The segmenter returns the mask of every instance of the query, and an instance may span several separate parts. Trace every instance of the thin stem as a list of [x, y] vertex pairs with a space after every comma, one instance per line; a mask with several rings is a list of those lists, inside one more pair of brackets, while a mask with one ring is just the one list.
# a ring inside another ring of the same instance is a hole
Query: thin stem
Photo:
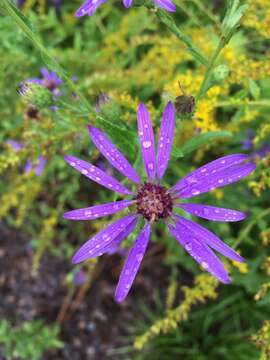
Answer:
[[201, 1], [202, 0], [192, 0], [192, 1], [198, 8], [200, 10], [213, 22], [214, 22], [218, 29], [220, 28], [221, 24], [215, 15], [206, 7], [204, 5]]
[[233, 247], [234, 248], [236, 248], [243, 240], [247, 238], [248, 235], [252, 229], [257, 223], [258, 225], [258, 221], [264, 217], [270, 214], [270, 209], [266, 209], [255, 216], [253, 220], [246, 226], [240, 234], [238, 238]]
[[221, 38], [217, 47], [214, 53], [211, 58], [208, 66], [203, 80], [200, 87], [197, 95], [196, 98], [197, 101], [204, 95], [207, 90], [209, 81], [211, 77], [212, 73], [218, 57], [221, 51], [224, 47], [224, 42], [223, 38]]
[[260, 107], [270, 107], [270, 100], [264, 99], [266, 100], [248, 101], [225, 101], [219, 102], [214, 105], [216, 107], [240, 107], [244, 106], [255, 107], [259, 106]]
[[62, 79], [66, 81], [71, 90], [75, 93], [84, 105], [91, 112], [91, 107], [87, 100], [84, 96], [80, 91], [77, 86], [70, 78], [66, 73], [64, 69], [60, 66], [54, 58], [52, 58], [48, 51], [29, 27], [23, 19], [23, 17], [19, 15], [19, 10], [15, 10], [9, 0], [3, 0], [4, 6], [8, 14], [20, 28], [23, 32], [29, 39], [37, 49], [39, 49], [43, 56], [48, 59], [53, 66], [55, 70]]

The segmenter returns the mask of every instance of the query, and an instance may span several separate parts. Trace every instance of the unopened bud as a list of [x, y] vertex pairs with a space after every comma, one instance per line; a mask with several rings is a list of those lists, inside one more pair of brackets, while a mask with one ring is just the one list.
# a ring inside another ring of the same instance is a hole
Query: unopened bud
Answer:
[[18, 92], [22, 97], [25, 101], [27, 103], [38, 108], [47, 108], [53, 105], [54, 103], [53, 94], [46, 88], [38, 84], [30, 82], [24, 82], [21, 86]]

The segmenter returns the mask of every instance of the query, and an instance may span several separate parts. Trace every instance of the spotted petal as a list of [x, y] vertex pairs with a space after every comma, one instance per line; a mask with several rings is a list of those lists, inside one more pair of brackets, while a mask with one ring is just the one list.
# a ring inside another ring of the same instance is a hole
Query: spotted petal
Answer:
[[87, 162], [77, 158], [73, 156], [65, 156], [65, 161], [81, 173], [93, 181], [109, 189], [122, 194], [126, 194], [128, 195], [132, 194], [128, 189], [121, 184], [115, 179], [98, 168], [91, 164]]
[[234, 154], [219, 158], [201, 167], [182, 178], [179, 182], [174, 185], [173, 189], [180, 191], [184, 189], [192, 186], [199, 182], [207, 180], [217, 173], [233, 166], [235, 166], [249, 159], [248, 155], [242, 154]]
[[140, 183], [140, 179], [138, 175], [131, 165], [120, 151], [116, 147], [104, 133], [98, 129], [92, 126], [88, 126], [90, 136], [93, 142], [98, 149], [109, 162], [119, 171], [125, 176], [132, 181], [136, 183]]
[[244, 213], [239, 211], [217, 207], [206, 205], [198, 204], [194, 204], [188, 203], [190, 204], [177, 204], [176, 206], [181, 208], [191, 214], [208, 220], [217, 221], [231, 222], [243, 220], [246, 216]]
[[[137, 216], [135, 215], [128, 215], [114, 222], [94, 236], [94, 237], [89, 240], [76, 252], [71, 261], [75, 264], [79, 263], [87, 259], [92, 258], [103, 255], [105, 253], [116, 243], [114, 242], [119, 242], [119, 237], [124, 231], [126, 236], [128, 235], [126, 231], [128, 226], [133, 223]], [[129, 227], [130, 232], [132, 231], [135, 225]]]
[[145, 169], [148, 176], [148, 180], [150, 181], [154, 179], [156, 174], [155, 148], [154, 135], [149, 114], [147, 109], [145, 105], [141, 103], [138, 108], [137, 115], [138, 127], [139, 137], [141, 145], [142, 156], [144, 163]]
[[123, 0], [123, 3], [126, 8], [128, 8], [132, 6], [133, 0]]
[[139, 235], [135, 243], [131, 249], [128, 255], [127, 259], [121, 272], [118, 284], [116, 289], [115, 296], [116, 301], [121, 302], [125, 299], [129, 292], [138, 271], [148, 245], [151, 231], [151, 226], [147, 223]]
[[180, 197], [185, 198], [189, 198], [219, 187], [222, 187], [237, 181], [247, 176], [256, 169], [256, 165], [252, 163], [248, 163], [240, 164], [246, 159], [245, 155], [241, 155], [245, 158], [240, 159], [240, 155], [236, 155], [236, 159], [233, 163], [231, 155], [230, 159], [231, 165], [226, 166], [226, 160], [220, 160], [220, 168], [217, 163], [213, 165], [211, 163], [200, 168], [193, 172], [189, 175], [184, 178], [171, 189], [173, 191], [177, 193]]
[[118, 201], [90, 207], [71, 211], [67, 212], [63, 215], [64, 218], [72, 220], [90, 220], [94, 219], [115, 213], [131, 205], [133, 201], [131, 200], [121, 200], [123, 201]]
[[87, 0], [86, 2], [82, 4], [82, 5], [76, 12], [76, 17], [80, 17], [86, 15], [92, 16], [99, 6], [106, 2], [106, 0]]
[[182, 217], [176, 215], [177, 223], [177, 228], [182, 226], [188, 229], [190, 233], [191, 233], [202, 243], [209, 246], [223, 255], [228, 258], [234, 261], [243, 262], [245, 261], [240, 255], [227, 245], [219, 239], [216, 235], [200, 225], [192, 221]]
[[213, 251], [196, 237], [194, 235], [188, 228], [184, 226], [180, 226], [175, 229], [170, 223], [168, 226], [171, 233], [184, 248], [189, 254], [196, 261], [207, 271], [213, 275], [219, 280], [224, 283], [229, 283], [230, 279], [222, 263], [218, 257], [213, 253]]
[[176, 7], [174, 3], [170, 0], [154, 0], [155, 5], [168, 11], [169, 12], [174, 12], [176, 11]]
[[175, 122], [174, 106], [173, 106], [172, 102], [168, 102], [163, 114], [160, 131], [158, 143], [157, 164], [157, 174], [159, 179], [162, 178], [166, 170], [170, 157], [171, 149], [173, 141]]

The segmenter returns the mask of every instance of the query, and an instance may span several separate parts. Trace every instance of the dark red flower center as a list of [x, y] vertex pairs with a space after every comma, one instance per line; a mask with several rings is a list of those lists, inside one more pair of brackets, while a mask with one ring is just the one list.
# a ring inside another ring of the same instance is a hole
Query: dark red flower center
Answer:
[[159, 219], [163, 219], [169, 216], [172, 212], [173, 202], [170, 194], [166, 188], [160, 185], [149, 183], [144, 183], [139, 187], [137, 195], [135, 199], [137, 202], [137, 209], [138, 213], [151, 222], [156, 221]]

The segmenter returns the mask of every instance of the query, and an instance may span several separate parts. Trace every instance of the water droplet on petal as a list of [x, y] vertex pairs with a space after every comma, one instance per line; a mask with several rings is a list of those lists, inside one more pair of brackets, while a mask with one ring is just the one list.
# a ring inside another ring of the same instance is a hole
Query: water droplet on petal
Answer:
[[196, 195], [200, 194], [200, 191], [196, 189], [192, 189], [191, 193], [193, 194], [191, 195]]
[[86, 175], [87, 173], [88, 175], [88, 170], [86, 169], [82, 169], [82, 174]]
[[188, 243], [185, 245], [185, 249], [188, 251], [191, 251], [192, 249], [192, 244]]
[[208, 263], [204, 261], [202, 261], [201, 265], [204, 269], [208, 269], [209, 267]]
[[146, 149], [150, 147], [151, 147], [152, 144], [151, 141], [143, 141], [142, 146]]

